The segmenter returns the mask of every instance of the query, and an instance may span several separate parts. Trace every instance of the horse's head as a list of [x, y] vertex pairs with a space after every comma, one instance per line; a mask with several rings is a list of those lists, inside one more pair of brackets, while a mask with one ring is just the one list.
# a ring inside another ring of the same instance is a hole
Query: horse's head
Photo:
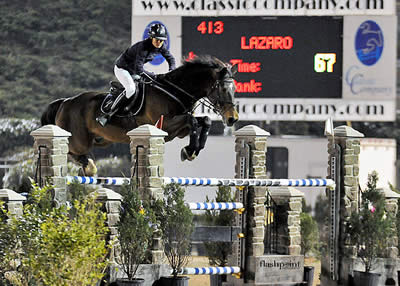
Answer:
[[232, 126], [239, 118], [239, 116], [234, 103], [235, 86], [233, 78], [237, 71], [237, 65], [232, 67], [229, 65], [225, 65], [220, 69], [217, 70], [215, 82], [210, 92], [207, 97], [213, 106], [216, 111], [221, 114], [225, 123], [229, 126]]

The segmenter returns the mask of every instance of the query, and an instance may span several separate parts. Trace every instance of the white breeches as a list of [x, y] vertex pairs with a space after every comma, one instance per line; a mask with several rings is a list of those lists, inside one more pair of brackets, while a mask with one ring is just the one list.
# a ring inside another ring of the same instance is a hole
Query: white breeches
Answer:
[[129, 72], [127, 70], [123, 69], [120, 68], [115, 65], [114, 68], [114, 72], [116, 77], [123, 86], [125, 88], [126, 94], [125, 94], [128, 99], [135, 93], [136, 87], [133, 79]]

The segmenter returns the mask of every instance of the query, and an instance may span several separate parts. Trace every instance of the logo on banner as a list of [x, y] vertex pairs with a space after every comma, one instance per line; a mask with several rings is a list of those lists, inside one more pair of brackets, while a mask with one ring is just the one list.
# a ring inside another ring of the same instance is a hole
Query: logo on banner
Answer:
[[371, 20], [369, 20], [362, 23], [359, 27], [356, 34], [355, 43], [355, 48], [358, 59], [365, 65], [370, 66], [374, 65], [380, 58], [382, 54], [384, 46], [384, 42], [383, 33], [381, 29], [377, 23]]
[[[146, 27], [142, 36], [142, 38], [143, 40], [149, 37], [148, 36], [148, 35], [150, 27], [154, 24], [161, 24], [165, 27], [167, 35], [167, 39], [164, 43], [164, 45], [169, 51], [169, 40], [170, 38], [169, 33], [166, 26], [162, 23], [159, 21], [151, 21]], [[165, 59], [162, 55], [158, 54], [150, 63], [153, 65], [158, 65], [162, 64], [165, 60]]]

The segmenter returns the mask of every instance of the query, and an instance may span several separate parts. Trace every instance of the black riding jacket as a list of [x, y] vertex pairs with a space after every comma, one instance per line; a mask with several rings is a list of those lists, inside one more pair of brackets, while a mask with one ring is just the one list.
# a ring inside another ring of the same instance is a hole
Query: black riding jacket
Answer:
[[127, 49], [119, 56], [115, 62], [115, 65], [120, 68], [127, 70], [131, 74], [140, 74], [144, 72], [144, 68], [143, 67], [145, 63], [152, 61], [157, 54], [161, 54], [167, 61], [169, 65], [169, 70], [174, 70], [176, 64], [175, 59], [169, 51], [165, 46], [164, 42], [160, 49], [153, 46], [151, 38], [144, 39], [146, 40], [138, 42]]

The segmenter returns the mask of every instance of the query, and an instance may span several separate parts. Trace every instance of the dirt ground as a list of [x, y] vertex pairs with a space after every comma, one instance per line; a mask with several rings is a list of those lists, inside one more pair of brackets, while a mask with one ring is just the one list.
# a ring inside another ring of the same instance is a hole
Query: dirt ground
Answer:
[[[305, 266], [314, 266], [314, 277], [313, 286], [317, 286], [320, 285], [319, 275], [321, 270], [321, 266], [320, 261], [315, 259], [316, 258], [305, 258]], [[210, 284], [210, 280], [209, 275], [188, 275], [190, 278], [189, 282], [189, 286], [209, 286]], [[189, 262], [188, 267], [200, 267], [209, 266], [207, 257], [203, 257], [199, 256], [200, 257], [192, 257], [192, 260]]]

